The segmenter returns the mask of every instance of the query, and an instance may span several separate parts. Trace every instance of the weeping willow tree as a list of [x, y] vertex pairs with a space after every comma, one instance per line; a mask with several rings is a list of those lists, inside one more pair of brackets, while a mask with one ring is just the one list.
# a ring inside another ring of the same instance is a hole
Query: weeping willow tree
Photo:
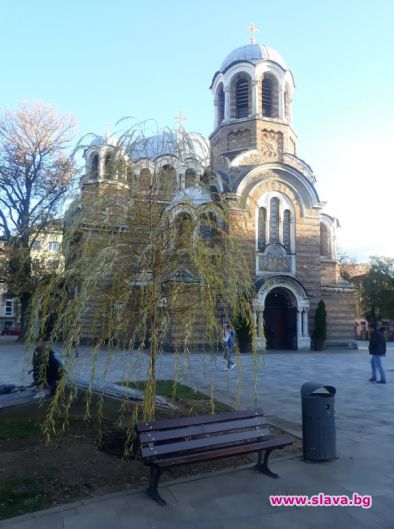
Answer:
[[[235, 214], [225, 192], [209, 169], [207, 144], [202, 137], [185, 133], [183, 129], [158, 131], [153, 135], [147, 136], [145, 125], [135, 125], [117, 136], [117, 141], [107, 138], [101, 142], [99, 157], [96, 149], [81, 142], [79, 147], [84, 149], [88, 169], [81, 183], [81, 193], [74, 200], [66, 217], [64, 240], [65, 269], [37, 289], [31, 311], [29, 339], [32, 344], [45, 339], [47, 344], [62, 341], [69, 370], [73, 362], [73, 342], [80, 340], [93, 344], [89, 364], [91, 384], [98, 377], [97, 362], [101, 348], [105, 347], [116, 355], [118, 351], [130, 351], [130, 361], [125, 362], [123, 375], [126, 379], [136, 374], [137, 366], [147, 359], [146, 385], [141, 412], [143, 419], [151, 419], [155, 416], [157, 361], [163, 351], [169, 350], [188, 359], [191, 351], [202, 350], [214, 359], [223, 346], [223, 321], [234, 322], [242, 318], [250, 329], [254, 354], [257, 355], [256, 336], [251, 303], [254, 288], [249, 273], [244, 233], [244, 219], [238, 210]], [[77, 391], [65, 393], [66, 381], [65, 376], [59, 385], [49, 408], [47, 423], [52, 426], [60, 408], [68, 410]], [[108, 362], [100, 374], [103, 378], [111, 370]], [[124, 411], [128, 405], [125, 398]]]

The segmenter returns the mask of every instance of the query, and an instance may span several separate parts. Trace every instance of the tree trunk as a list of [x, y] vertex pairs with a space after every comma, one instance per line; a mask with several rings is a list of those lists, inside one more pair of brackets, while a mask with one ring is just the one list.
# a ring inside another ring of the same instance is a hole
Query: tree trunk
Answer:
[[20, 327], [20, 331], [21, 331], [19, 336], [18, 341], [23, 343], [25, 340], [27, 329], [28, 312], [31, 298], [30, 294], [24, 293], [20, 298], [21, 321]]

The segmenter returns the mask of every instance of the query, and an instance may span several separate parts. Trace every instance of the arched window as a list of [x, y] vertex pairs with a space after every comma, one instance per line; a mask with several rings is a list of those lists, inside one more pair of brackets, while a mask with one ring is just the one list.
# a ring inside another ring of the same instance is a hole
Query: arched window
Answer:
[[275, 118], [279, 117], [279, 88], [277, 79], [273, 76], [269, 74], [265, 74], [263, 78], [262, 85], [262, 112], [264, 117], [271, 117]]
[[236, 117], [239, 118], [248, 117], [249, 113], [249, 84], [247, 78], [240, 78], [236, 83], [235, 89], [236, 109]]
[[172, 192], [177, 188], [176, 173], [175, 169], [171, 164], [167, 164], [162, 167], [159, 184], [161, 189], [167, 192]]
[[144, 168], [140, 170], [139, 181], [139, 188], [142, 190], [147, 190], [150, 188], [151, 184], [151, 174], [148, 168]]
[[290, 227], [290, 224], [291, 216], [290, 212], [287, 208], [284, 212], [283, 219], [283, 244], [288, 253], [289, 252], [291, 251]]
[[270, 243], [279, 243], [279, 198], [273, 197], [270, 202]]
[[93, 155], [92, 162], [92, 172], [93, 176], [98, 177], [99, 167], [99, 156], [97, 153]]
[[225, 96], [223, 88], [223, 85], [221, 84], [218, 90], [218, 96], [217, 100], [218, 108], [218, 124], [221, 124], [224, 119], [225, 115]]
[[266, 242], [266, 209], [262, 207], [260, 207], [258, 211], [258, 249], [259, 251], [263, 251], [265, 250]]
[[209, 211], [208, 216], [205, 212], [201, 218], [200, 231], [202, 240], [203, 239], [207, 246], [214, 247], [220, 242], [220, 232], [217, 218], [215, 214]]
[[192, 169], [188, 168], [185, 173], [185, 187], [191, 187], [195, 185], [196, 185], [196, 172]]
[[320, 223], [320, 255], [322, 256], [332, 258], [331, 239], [328, 227], [323, 223]]
[[175, 245], [176, 249], [181, 249], [190, 248], [192, 244], [193, 236], [193, 224], [191, 216], [188, 213], [182, 212], [176, 216], [175, 221]]
[[106, 154], [104, 162], [104, 174], [105, 178], [110, 179], [113, 175], [113, 168], [114, 170], [113, 163], [113, 156], [110, 154]]

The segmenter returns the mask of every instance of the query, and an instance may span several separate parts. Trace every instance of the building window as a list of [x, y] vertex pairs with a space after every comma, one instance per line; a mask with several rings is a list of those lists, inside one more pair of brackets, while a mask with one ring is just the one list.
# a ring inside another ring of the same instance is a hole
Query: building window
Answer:
[[225, 96], [223, 88], [223, 85], [220, 85], [218, 92], [218, 123], [221, 124], [224, 119], [225, 115]]
[[332, 258], [331, 239], [328, 227], [323, 223], [320, 223], [320, 255], [322, 256]]
[[207, 214], [203, 214], [201, 218], [201, 237], [206, 244], [208, 246], [212, 248], [220, 243], [220, 232], [219, 227], [218, 220], [215, 214], [211, 212]]
[[60, 249], [61, 244], [58, 242], [50, 242], [48, 245], [49, 250], [54, 251], [59, 251]]
[[270, 200], [270, 243], [279, 243], [279, 199], [275, 197]]
[[35, 250], [39, 250], [41, 247], [41, 242], [37, 240], [35, 240], [32, 244], [32, 249]]
[[266, 233], [265, 235], [266, 229], [266, 209], [262, 207], [260, 207], [258, 211], [258, 249], [259, 251], [263, 251], [265, 250], [266, 242]]
[[290, 224], [291, 216], [290, 211], [286, 209], [284, 212], [283, 219], [283, 244], [288, 253], [289, 252], [291, 251], [290, 232]]
[[92, 162], [92, 172], [93, 176], [97, 177], [98, 176], [99, 168], [99, 156], [97, 153], [93, 155]]
[[249, 84], [246, 78], [240, 78], [236, 83], [235, 89], [236, 101], [236, 117], [239, 118], [248, 117], [249, 113]]
[[269, 74], [265, 74], [262, 83], [262, 112], [264, 117], [271, 117], [275, 118], [279, 117], [279, 91], [278, 82], [276, 78]]
[[13, 313], [13, 300], [11, 299], [6, 299], [5, 304], [5, 316], [11, 316]]
[[193, 224], [192, 219], [190, 215], [184, 212], [177, 214], [175, 221], [175, 245], [176, 249], [181, 249], [190, 248], [192, 244], [193, 232]]

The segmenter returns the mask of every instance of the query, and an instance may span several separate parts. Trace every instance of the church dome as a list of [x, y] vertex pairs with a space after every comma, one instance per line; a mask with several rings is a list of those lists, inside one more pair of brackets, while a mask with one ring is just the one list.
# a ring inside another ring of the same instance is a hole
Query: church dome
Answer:
[[232, 65], [238, 62], [250, 62], [257, 64], [263, 61], [271, 61], [276, 63], [285, 70], [287, 70], [287, 66], [284, 60], [278, 52], [269, 46], [257, 44], [249, 44], [240, 47], [232, 51], [223, 62], [219, 71], [223, 73]]
[[132, 160], [136, 160], [146, 158], [151, 160], [155, 160], [162, 156], [171, 156], [178, 157], [184, 160], [188, 159], [194, 159], [199, 161], [204, 165], [208, 163], [209, 155], [209, 144], [207, 139], [203, 136], [197, 133], [187, 133], [182, 129], [175, 131], [169, 130], [158, 134], [138, 140], [130, 145], [127, 150], [129, 155]]

